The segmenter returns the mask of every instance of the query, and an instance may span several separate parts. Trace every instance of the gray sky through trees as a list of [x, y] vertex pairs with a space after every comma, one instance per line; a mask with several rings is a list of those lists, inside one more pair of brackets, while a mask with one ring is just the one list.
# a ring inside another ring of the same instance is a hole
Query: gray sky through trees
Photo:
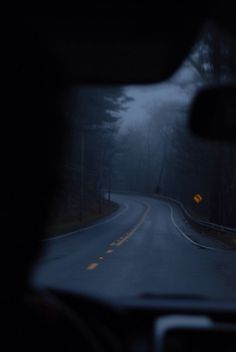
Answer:
[[143, 122], [149, 117], [151, 108], [155, 108], [156, 111], [164, 105], [168, 103], [186, 103], [186, 106], [190, 102], [200, 82], [200, 78], [194, 67], [187, 62], [186, 61], [183, 65], [169, 80], [162, 83], [145, 86], [144, 85], [136, 86], [129, 86], [125, 88], [126, 95], [134, 99], [134, 100], [129, 103], [127, 111], [121, 113], [121, 125], [120, 132], [123, 133], [130, 127], [136, 124], [139, 124]]

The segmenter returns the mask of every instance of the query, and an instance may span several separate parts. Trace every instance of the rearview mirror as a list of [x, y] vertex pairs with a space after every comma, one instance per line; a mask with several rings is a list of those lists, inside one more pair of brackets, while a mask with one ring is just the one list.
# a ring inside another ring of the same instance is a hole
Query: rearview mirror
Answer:
[[190, 114], [190, 127], [193, 132], [199, 136], [210, 139], [225, 141], [236, 141], [236, 85], [229, 85], [227, 86], [216, 86], [204, 89], [198, 93], [193, 102]]

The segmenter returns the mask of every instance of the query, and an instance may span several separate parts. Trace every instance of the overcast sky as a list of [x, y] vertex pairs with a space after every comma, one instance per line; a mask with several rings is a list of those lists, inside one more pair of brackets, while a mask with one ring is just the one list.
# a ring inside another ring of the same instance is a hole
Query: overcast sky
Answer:
[[129, 107], [126, 112], [122, 112], [121, 127], [121, 132], [124, 132], [128, 127], [146, 120], [149, 116], [150, 110], [155, 109], [156, 111], [164, 105], [175, 102], [178, 103], [182, 102], [188, 104], [191, 100], [199, 82], [199, 77], [194, 68], [187, 63], [185, 63], [174, 76], [172, 76], [169, 80], [159, 84], [136, 86], [128, 86], [125, 88], [126, 94], [134, 99], [128, 106]]

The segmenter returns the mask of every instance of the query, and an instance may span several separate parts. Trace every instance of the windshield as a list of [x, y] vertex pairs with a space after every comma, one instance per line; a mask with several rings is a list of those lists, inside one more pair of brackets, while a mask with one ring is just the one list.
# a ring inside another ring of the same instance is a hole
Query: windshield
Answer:
[[188, 114], [191, 103], [197, 91], [208, 84], [230, 82], [236, 78], [236, 46], [227, 35], [212, 25], [207, 25], [194, 48], [178, 72], [167, 81], [149, 86], [74, 86], [67, 92], [65, 112], [69, 127], [69, 136], [65, 159], [61, 171], [61, 181], [51, 214], [51, 223], [44, 236], [45, 251], [33, 276], [34, 286], [50, 287], [110, 297], [177, 295], [217, 298], [236, 298], [236, 172], [236, 145], [232, 143], [212, 142], [194, 136], [188, 126]]

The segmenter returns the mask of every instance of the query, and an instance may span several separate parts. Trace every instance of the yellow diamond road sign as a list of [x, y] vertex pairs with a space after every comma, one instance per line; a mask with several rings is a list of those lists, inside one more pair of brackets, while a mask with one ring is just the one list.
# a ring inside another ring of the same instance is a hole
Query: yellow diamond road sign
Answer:
[[198, 204], [202, 202], [203, 201], [203, 197], [199, 194], [195, 194], [193, 197], [194, 201]]

